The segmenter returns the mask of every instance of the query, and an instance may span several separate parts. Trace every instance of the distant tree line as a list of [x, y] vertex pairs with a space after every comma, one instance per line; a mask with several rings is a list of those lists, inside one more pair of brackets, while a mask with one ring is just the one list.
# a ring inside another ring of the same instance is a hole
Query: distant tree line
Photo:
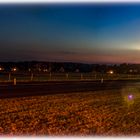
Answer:
[[48, 62], [30, 61], [25, 61], [23, 62], [0, 62], [0, 72], [9, 72], [13, 71], [22, 72], [39, 72], [37, 73], [46, 72], [66, 72], [89, 73], [89, 72], [96, 73], [100, 73], [104, 74], [109, 72], [111, 70], [114, 72], [112, 73], [121, 74], [140, 74], [140, 64], [129, 64], [125, 63], [121, 64], [110, 64], [112, 65], [106, 64], [85, 64], [81, 63], [63, 62]]

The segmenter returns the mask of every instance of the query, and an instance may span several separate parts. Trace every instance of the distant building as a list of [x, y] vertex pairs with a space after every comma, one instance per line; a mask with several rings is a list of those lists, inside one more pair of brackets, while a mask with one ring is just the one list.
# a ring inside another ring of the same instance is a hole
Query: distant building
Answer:
[[46, 69], [43, 69], [43, 72], [48, 72], [48, 71], [47, 67]]
[[60, 72], [65, 72], [64, 68], [62, 66], [59, 71]]

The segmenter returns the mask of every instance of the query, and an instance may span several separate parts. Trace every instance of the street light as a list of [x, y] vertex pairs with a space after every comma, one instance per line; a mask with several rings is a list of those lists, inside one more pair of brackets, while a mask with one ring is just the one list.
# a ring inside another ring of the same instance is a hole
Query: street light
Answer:
[[114, 73], [113, 70], [110, 70], [109, 73], [112, 74]]
[[0, 67], [0, 71], [3, 71], [5, 69], [2, 67]]
[[18, 69], [14, 68], [13, 67], [13, 71], [16, 71]]

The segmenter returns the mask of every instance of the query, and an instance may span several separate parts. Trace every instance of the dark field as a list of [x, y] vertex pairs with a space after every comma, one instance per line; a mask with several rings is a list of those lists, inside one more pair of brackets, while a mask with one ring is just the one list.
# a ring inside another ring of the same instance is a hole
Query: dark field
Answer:
[[[20, 86], [10, 88], [14, 92], [10, 94], [19, 94], [21, 94], [27, 91], [34, 92], [39, 95], [42, 90], [43, 90], [43, 96], [39, 96], [19, 97], [0, 99], [0, 134], [6, 136], [18, 136], [27, 136], [31, 135], [38, 136], [98, 136], [140, 136], [140, 90], [139, 83], [123, 82], [116, 82], [116, 88], [112, 88], [115, 84], [111, 82], [106, 84], [101, 89], [101, 83], [96, 84], [92, 83], [88, 84], [87, 82], [87, 86], [92, 87], [91, 84], [93, 85], [92, 91], [82, 90], [86, 88], [85, 82], [83, 85], [80, 84], [82, 91], [76, 92], [71, 92], [71, 88], [65, 89], [63, 93], [57, 92], [60, 94], [53, 94], [54, 89], [60, 88], [63, 84], [60, 84], [61, 86], [53, 85], [54, 88], [49, 92], [45, 91], [45, 85], [43, 89], [39, 86], [33, 86], [37, 88], [24, 86], [26, 90], [22, 90]], [[10, 92], [7, 93], [7, 86], [0, 89], [6, 92], [5, 93], [9, 94]], [[0, 95], [4, 94], [2, 91]], [[110, 89], [107, 88], [111, 87]]]

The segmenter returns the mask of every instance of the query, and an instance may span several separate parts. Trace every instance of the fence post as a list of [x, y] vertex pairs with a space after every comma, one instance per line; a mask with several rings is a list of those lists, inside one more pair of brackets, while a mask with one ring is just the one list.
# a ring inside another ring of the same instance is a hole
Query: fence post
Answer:
[[68, 79], [68, 73], [66, 73], [66, 79]]
[[52, 76], [51, 71], [49, 77], [50, 75], [50, 80]]
[[97, 76], [95, 73], [95, 79], [96, 81], [96, 76]]
[[33, 79], [33, 73], [31, 73], [31, 82]]
[[14, 85], [16, 85], [16, 78], [14, 78]]
[[101, 78], [101, 83], [103, 83], [103, 78]]

